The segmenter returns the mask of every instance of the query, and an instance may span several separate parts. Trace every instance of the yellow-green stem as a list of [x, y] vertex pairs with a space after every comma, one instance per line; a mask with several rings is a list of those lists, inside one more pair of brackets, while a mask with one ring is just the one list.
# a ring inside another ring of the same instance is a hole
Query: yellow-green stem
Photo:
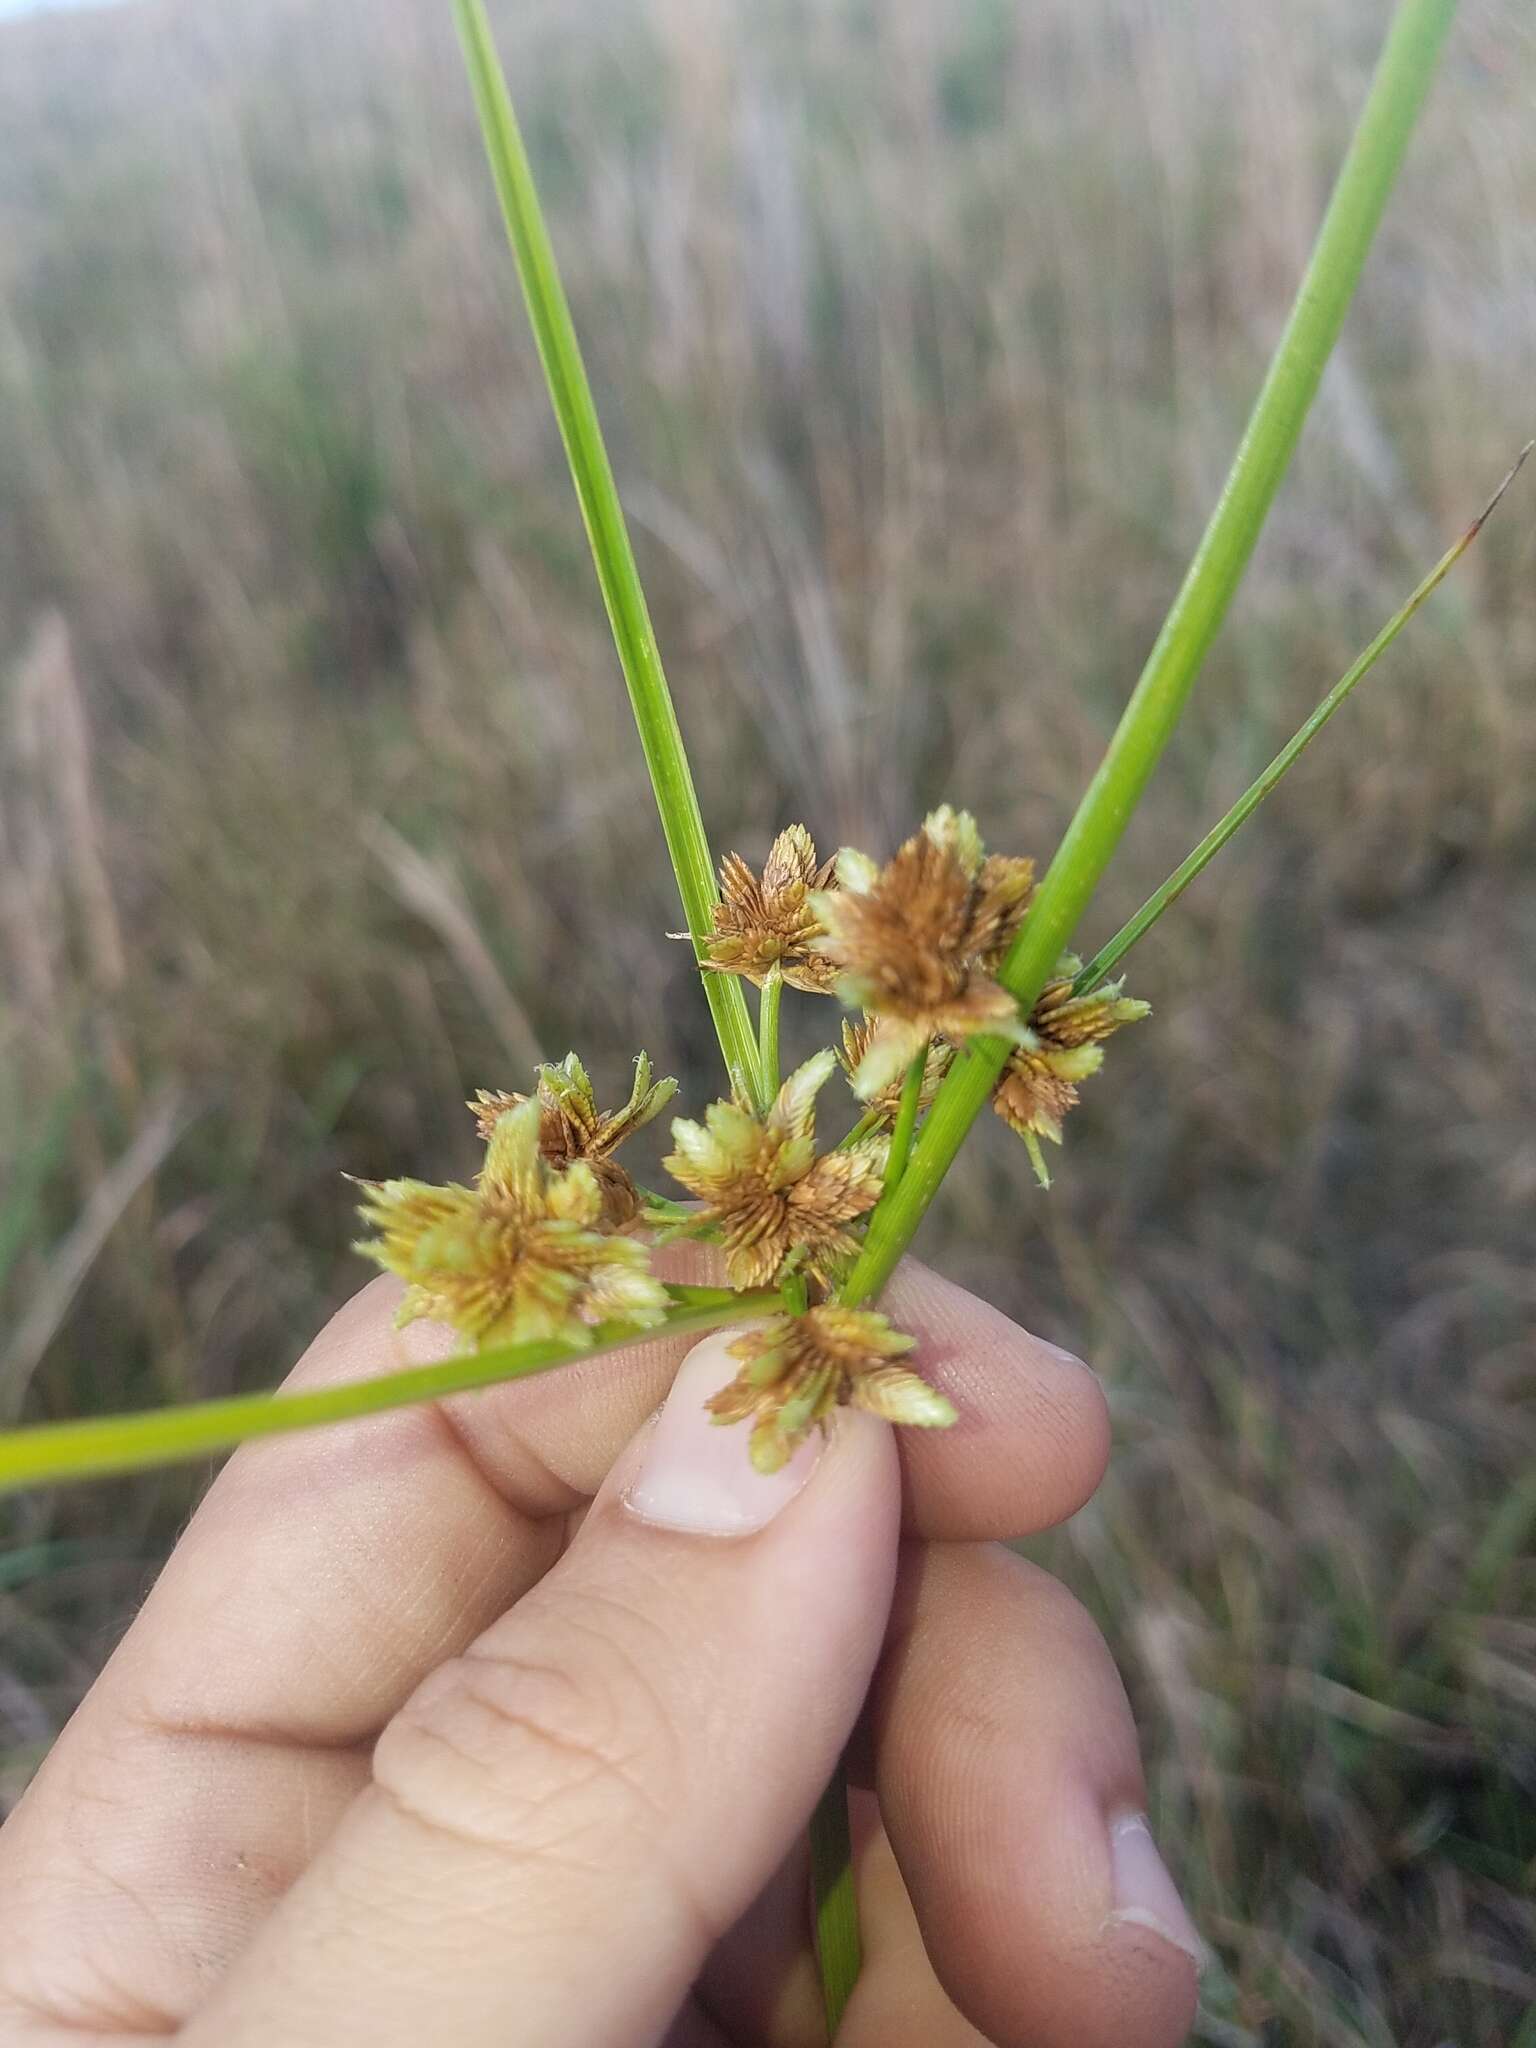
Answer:
[[815, 1940], [829, 2041], [834, 2041], [863, 1962], [848, 1807], [846, 1772], [839, 1766], [812, 1814], [810, 1838]]
[[[592, 1345], [581, 1349], [551, 1340], [472, 1353], [377, 1377], [304, 1392], [256, 1394], [120, 1415], [37, 1425], [0, 1435], [0, 1494], [32, 1486], [91, 1478], [206, 1457], [253, 1438], [340, 1422], [549, 1370], [637, 1340], [633, 1325], [606, 1324], [594, 1329]], [[680, 1334], [720, 1327], [779, 1306], [773, 1289], [738, 1295], [726, 1289], [676, 1286], [669, 1289], [674, 1305], [664, 1328]]]
[[835, 1149], [846, 1150], [857, 1144], [864, 1138], [877, 1130], [885, 1119], [884, 1112], [877, 1110], [871, 1110], [866, 1112], [840, 1141]]
[[760, 990], [759, 1009], [759, 1068], [764, 1099], [769, 1101], [777, 1092], [780, 1081], [779, 1019], [783, 982], [779, 968], [773, 967], [767, 974]]
[[[1185, 578], [1096, 774], [1077, 809], [998, 977], [1028, 1012], [1075, 929], [1177, 721], [1202, 662], [1226, 614], [1291, 455], [1347, 309], [1455, 9], [1455, 0], [1401, 0], [1297, 297], [1218, 502]], [[901, 1184], [876, 1214], [843, 1295], [855, 1304], [877, 1295], [920, 1223], [1009, 1055], [1009, 1041], [984, 1036], [960, 1053], [941, 1087]]]
[[916, 1128], [927, 1061], [926, 1047], [913, 1061], [905, 1076], [892, 1135], [884, 1178], [884, 1194], [892, 1193], [902, 1180], [909, 1159]]

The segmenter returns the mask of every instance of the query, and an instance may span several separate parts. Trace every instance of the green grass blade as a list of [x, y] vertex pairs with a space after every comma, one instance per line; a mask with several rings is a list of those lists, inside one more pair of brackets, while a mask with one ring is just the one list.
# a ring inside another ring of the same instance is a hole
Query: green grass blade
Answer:
[[[713, 859], [586, 373], [522, 138], [481, 0], [454, 0], [454, 8], [487, 153], [546, 380], [559, 425], [678, 885], [685, 917], [697, 949], [711, 928], [710, 911], [717, 898]], [[739, 978], [714, 972], [702, 978], [728, 1072], [763, 1106], [757, 1044]]]
[[[105, 1476], [205, 1457], [252, 1439], [344, 1421], [546, 1371], [661, 1333], [638, 1333], [631, 1325], [605, 1324], [595, 1329], [593, 1345], [583, 1351], [552, 1341], [486, 1350], [342, 1385], [301, 1392], [240, 1396], [136, 1413], [38, 1425], [0, 1434], [0, 1494], [33, 1486]], [[775, 1290], [736, 1295], [723, 1288], [670, 1287], [674, 1307], [663, 1329], [676, 1335], [723, 1326], [780, 1306]]]
[[1103, 980], [1176, 900], [1269, 795], [1471, 545], [1535, 445], [1528, 444], [1480, 514], [1435, 565], [1254, 782], [1166, 880], [1074, 978], [1074, 992], [1082, 993]]
[[[1216, 509], [1096, 775], [1076, 811], [999, 976], [1025, 1008], [1032, 1005], [1071, 936], [1176, 724], [1196, 675], [1230, 605], [1291, 455], [1341, 326], [1455, 11], [1455, 0], [1401, 0], [1304, 277]], [[844, 1295], [854, 1303], [875, 1295], [904, 1251], [1009, 1056], [1007, 1041], [982, 1037], [956, 1060], [936, 1099], [903, 1180], [883, 1213], [874, 1220]]]

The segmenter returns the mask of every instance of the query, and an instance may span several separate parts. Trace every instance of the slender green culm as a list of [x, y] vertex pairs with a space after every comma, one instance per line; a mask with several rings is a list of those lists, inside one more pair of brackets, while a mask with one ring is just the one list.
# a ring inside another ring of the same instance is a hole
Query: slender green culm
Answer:
[[834, 2042], [862, 1965], [862, 1955], [845, 1772], [839, 1769], [814, 1810], [809, 1831], [811, 1858], [815, 1938], [829, 2042]]
[[1536, 444], [1528, 443], [1481, 513], [1425, 577], [1254, 782], [1166, 880], [1074, 978], [1073, 993], [1082, 994], [1111, 974], [1130, 950], [1180, 896], [1267, 797], [1472, 544]]
[[766, 975], [760, 991], [759, 1012], [759, 1065], [765, 1102], [772, 1099], [779, 1087], [781, 1067], [780, 1062], [779, 1025], [783, 979], [776, 965]]
[[[670, 854], [685, 916], [699, 958], [717, 897], [714, 865], [680, 731], [577, 339], [520, 131], [481, 0], [454, 0], [454, 8], [488, 157], [541, 362], [562, 437]], [[702, 979], [729, 1076], [761, 1107], [766, 1106], [750, 1015], [738, 977], [709, 973]]]
[[863, 1139], [879, 1129], [885, 1118], [880, 1110], [871, 1110], [862, 1115], [839, 1142], [835, 1149], [842, 1150], [850, 1149]]
[[916, 1129], [927, 1062], [926, 1047], [913, 1061], [905, 1076], [893, 1128], [884, 1181], [885, 1191], [893, 1191], [900, 1182], [906, 1170]]
[[[586, 1350], [551, 1341], [490, 1349], [363, 1380], [302, 1392], [241, 1396], [120, 1415], [36, 1425], [0, 1435], [0, 1494], [36, 1485], [95, 1478], [205, 1457], [250, 1439], [340, 1422], [539, 1373], [637, 1341], [633, 1324], [601, 1324]], [[673, 1305], [663, 1329], [678, 1335], [720, 1327], [779, 1306], [778, 1292], [766, 1288], [749, 1295], [716, 1288], [674, 1286], [668, 1289]]]
[[[1078, 807], [998, 977], [1028, 1011], [1074, 931], [1173, 730], [1190, 689], [1230, 605], [1291, 455], [1344, 318], [1454, 13], [1456, 0], [1401, 0], [1295, 302], [1212, 517], [1097, 773]], [[988, 1036], [976, 1039], [954, 1064], [940, 1089], [902, 1182], [872, 1224], [843, 1295], [853, 1304], [876, 1296], [910, 1241], [1008, 1058], [1009, 1042]]]

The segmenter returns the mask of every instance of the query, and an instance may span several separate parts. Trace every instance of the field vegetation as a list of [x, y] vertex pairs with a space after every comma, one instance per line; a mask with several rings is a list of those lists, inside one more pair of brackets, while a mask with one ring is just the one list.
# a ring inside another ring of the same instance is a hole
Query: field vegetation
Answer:
[[[654, 817], [444, 7], [431, 0], [142, 1], [0, 27], [0, 1419], [45, 1418], [272, 1384], [362, 1274], [342, 1172], [464, 1176], [477, 1148], [462, 1100], [577, 1046], [611, 1096], [639, 1043], [700, 1103], [717, 1072]], [[1536, 1266], [1536, 513], [1524, 482], [1464, 564], [1270, 806], [1134, 957], [1133, 986], [1156, 1010], [1087, 1093], [1046, 1196], [1001, 1127], [978, 1133], [923, 1236], [926, 1257], [1096, 1363], [1112, 1386], [1120, 1448], [1101, 1496], [1040, 1551], [1105, 1621], [1142, 1718], [1158, 1828], [1216, 1957], [1200, 2023], [1209, 2048], [1532, 2048], [1536, 2041]], [[591, 0], [496, 10], [715, 841], [757, 859], [786, 819], [884, 854], [940, 798], [971, 807], [995, 846], [1046, 855], [1103, 746], [1218, 486], [1301, 265], [1385, 19], [1375, 0], [1035, 0]], [[1481, 504], [1532, 429], [1536, 314], [1536, 24], [1516, 0], [1469, 0], [1295, 468], [1185, 728], [1113, 871], [1088, 941], [1104, 938], [1227, 804]], [[0, 1805], [24, 1783], [172, 1541], [205, 1474], [179, 1472], [12, 1502], [0, 1512]]]

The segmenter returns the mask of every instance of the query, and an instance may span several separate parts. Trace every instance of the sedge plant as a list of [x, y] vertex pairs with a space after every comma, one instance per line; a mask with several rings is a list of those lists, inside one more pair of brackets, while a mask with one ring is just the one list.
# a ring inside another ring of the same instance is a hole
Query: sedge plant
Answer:
[[[1237, 589], [1342, 324], [1454, 11], [1454, 0], [1401, 0], [1301, 286], [1215, 511], [1102, 761], [1042, 876], [1025, 854], [988, 851], [969, 812], [943, 804], [882, 858], [847, 846], [825, 857], [801, 823], [786, 822], [758, 868], [734, 853], [715, 864], [566, 298], [482, 0], [452, 0], [487, 154], [586, 530], [724, 1067], [723, 1089], [700, 1117], [675, 1116], [666, 1164], [679, 1196], [639, 1188], [617, 1155], [628, 1137], [668, 1109], [676, 1090], [639, 1054], [629, 1100], [604, 1110], [577, 1055], [540, 1067], [526, 1092], [484, 1090], [471, 1105], [486, 1151], [473, 1186], [387, 1180], [362, 1187], [363, 1253], [404, 1281], [401, 1320], [424, 1315], [453, 1325], [464, 1341], [457, 1357], [316, 1392], [254, 1395], [151, 1412], [35, 1426], [0, 1436], [0, 1491], [200, 1457], [263, 1434], [317, 1426], [556, 1368], [652, 1331], [701, 1332], [736, 1324], [737, 1377], [709, 1403], [719, 1425], [741, 1431], [743, 1457], [770, 1473], [846, 1402], [905, 1426], [944, 1428], [956, 1418], [948, 1400], [925, 1380], [912, 1341], [881, 1313], [877, 1300], [976, 1118], [988, 1105], [1021, 1139], [1039, 1182], [1050, 1184], [1044, 1157], [1116, 1032], [1149, 1013], [1116, 976], [1124, 958], [1279, 782], [1469, 545], [1498, 494], [1414, 591], [1259, 778], [1117, 935], [1085, 964], [1070, 947]], [[830, 2035], [834, 2034], [860, 1965], [845, 1786], [837, 1779], [820, 1802], [810, 1831], [817, 1939]], [[780, 1014], [786, 995], [824, 1006], [826, 1046], [786, 1076], [780, 1072]], [[653, 1248], [682, 1235], [716, 1246], [722, 1284], [683, 1288], [657, 1275]], [[844, 1084], [855, 1098], [844, 1136], [828, 1143], [817, 1118]]]

